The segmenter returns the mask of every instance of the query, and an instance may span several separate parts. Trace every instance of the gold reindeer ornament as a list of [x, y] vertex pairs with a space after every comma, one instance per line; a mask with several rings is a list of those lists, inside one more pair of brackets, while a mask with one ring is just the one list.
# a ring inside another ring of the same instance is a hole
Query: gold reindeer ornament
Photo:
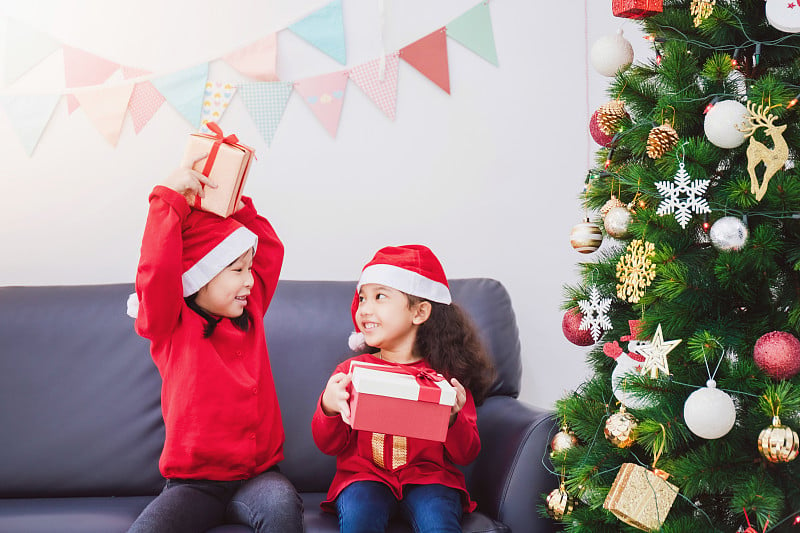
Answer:
[[[757, 107], [752, 102], [747, 102], [748, 115], [746, 124], [742, 122], [743, 128], [737, 128], [751, 138], [746, 152], [748, 163], [748, 172], [751, 179], [751, 193], [755, 195], [757, 201], [761, 200], [765, 194], [770, 180], [788, 161], [789, 151], [787, 143], [783, 137], [783, 133], [786, 129], [786, 125], [775, 126], [774, 122], [777, 117], [768, 113], [770, 107], [766, 107], [762, 104]], [[771, 149], [755, 139], [754, 134], [759, 128], [764, 128], [765, 134], [771, 137], [773, 146]], [[760, 184], [756, 171], [756, 167], [763, 162], [765, 166], [763, 177]]]

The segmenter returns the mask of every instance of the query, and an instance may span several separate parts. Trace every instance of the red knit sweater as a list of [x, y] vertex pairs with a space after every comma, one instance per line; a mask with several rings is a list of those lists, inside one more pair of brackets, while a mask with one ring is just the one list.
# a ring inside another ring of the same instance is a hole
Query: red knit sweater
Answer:
[[[322, 508], [334, 512], [336, 498], [343, 489], [353, 482], [366, 480], [382, 482], [389, 487], [397, 499], [402, 499], [404, 486], [412, 484], [441, 484], [461, 491], [464, 511], [472, 512], [476, 505], [470, 498], [466, 488], [464, 476], [455, 464], [466, 465], [476, 458], [481, 447], [476, 422], [476, 411], [472, 394], [467, 390], [467, 401], [449, 429], [445, 442], [440, 442], [372, 433], [353, 429], [342, 420], [340, 415], [328, 416], [322, 411], [320, 396], [312, 422], [313, 437], [320, 450], [329, 455], [337, 455], [337, 470]], [[351, 361], [366, 361], [379, 364], [394, 365], [365, 353], [339, 364], [333, 373], [348, 372]], [[423, 360], [410, 365], [421, 368], [432, 368]]]
[[187, 306], [182, 296], [181, 265], [182, 248], [181, 229], [191, 210], [183, 196], [168, 188], [157, 185], [150, 196], [150, 206], [145, 229], [136, 280], [136, 289], [140, 304], [135, 326], [137, 333], [151, 341], [151, 355], [162, 377], [161, 405], [167, 434], [159, 465], [162, 475], [167, 478], [222, 480], [248, 479], [266, 470], [283, 459], [284, 433], [265, 340], [263, 317], [275, 290], [283, 258], [283, 246], [268, 221], [258, 215], [249, 198], [243, 198], [246, 206], [232, 216], [259, 236], [253, 265], [254, 285], [246, 304], [252, 320], [247, 333], [235, 328], [229, 320], [221, 320], [209, 339], [203, 339], [204, 320]]

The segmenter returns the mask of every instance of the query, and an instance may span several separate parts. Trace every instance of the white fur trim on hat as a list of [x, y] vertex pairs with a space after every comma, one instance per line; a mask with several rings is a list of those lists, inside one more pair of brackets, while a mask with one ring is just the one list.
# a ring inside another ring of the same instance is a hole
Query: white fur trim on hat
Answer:
[[351, 351], [355, 352], [365, 349], [366, 345], [365, 337], [363, 333], [354, 331], [350, 335], [348, 339], [348, 345]]
[[257, 235], [245, 227], [240, 227], [231, 233], [182, 275], [183, 289], [183, 296], [187, 297], [195, 293], [240, 256], [252, 247], [255, 251], [257, 243]]
[[363, 285], [372, 283], [384, 285], [408, 294], [443, 304], [450, 304], [452, 300], [448, 287], [442, 283], [433, 280], [415, 272], [392, 265], [386, 264], [373, 264], [363, 270], [356, 289], [357, 292]]

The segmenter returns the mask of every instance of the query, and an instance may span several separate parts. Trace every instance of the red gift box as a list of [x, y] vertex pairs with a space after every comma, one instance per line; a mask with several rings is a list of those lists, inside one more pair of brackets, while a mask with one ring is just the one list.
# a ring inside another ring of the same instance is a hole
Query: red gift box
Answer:
[[190, 135], [184, 155], [182, 165], [188, 167], [200, 156], [208, 154], [207, 158], [194, 163], [193, 169], [210, 178], [218, 187], [204, 187], [204, 198], [194, 198], [194, 207], [211, 212], [223, 217], [228, 217], [236, 210], [254, 155], [254, 149], [238, 143], [238, 138], [234, 135], [224, 136], [218, 125], [209, 121], [206, 126], [215, 134], [211, 135], [198, 133]]
[[351, 363], [352, 391], [350, 402], [351, 423], [354, 429], [442, 442], [446, 439], [451, 409], [455, 402], [456, 391], [441, 375], [429, 370], [410, 367], [399, 367], [355, 361]]
[[619, 17], [633, 19], [639, 19], [648, 17], [663, 11], [663, 0], [612, 0], [612, 5], [613, 15]]

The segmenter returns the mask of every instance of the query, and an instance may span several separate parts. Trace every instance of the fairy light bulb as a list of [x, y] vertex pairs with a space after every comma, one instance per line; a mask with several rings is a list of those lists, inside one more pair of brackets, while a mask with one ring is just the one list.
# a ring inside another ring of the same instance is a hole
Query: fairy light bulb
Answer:
[[761, 54], [761, 50], [762, 46], [761, 43], [756, 43], [754, 52], [753, 57], [753, 67], [758, 66]]
[[703, 219], [702, 226], [704, 233], [708, 233], [710, 229], [710, 224], [709, 219], [707, 214], [705, 214]]
[[719, 99], [720, 98], [715, 96], [712, 100], [705, 108], [703, 112], [703, 114], [707, 114], [714, 106], [719, 100]]
[[739, 67], [739, 60], [741, 53], [741, 48], [737, 47], [734, 51], [731, 61], [733, 68], [738, 69]]
[[787, 110], [797, 104], [798, 100], [800, 100], [800, 94], [797, 94], [789, 103], [787, 106]]

